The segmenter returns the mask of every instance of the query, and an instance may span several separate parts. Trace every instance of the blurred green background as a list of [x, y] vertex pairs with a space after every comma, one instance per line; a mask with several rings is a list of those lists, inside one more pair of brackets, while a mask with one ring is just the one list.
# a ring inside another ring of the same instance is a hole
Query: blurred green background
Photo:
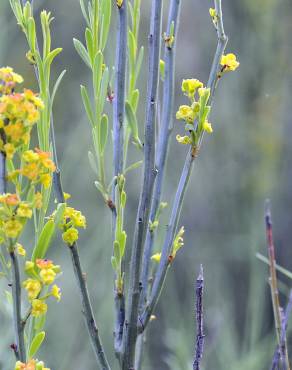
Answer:
[[[237, 72], [225, 75], [218, 87], [211, 117], [214, 133], [205, 138], [187, 193], [180, 224], [186, 226], [185, 245], [172, 267], [156, 313], [158, 319], [152, 323], [148, 335], [144, 364], [144, 370], [191, 370], [195, 331], [194, 308], [194, 284], [201, 262], [204, 266], [205, 284], [205, 349], [202, 369], [269, 369], [275, 345], [272, 311], [267, 280], [268, 268], [255, 258], [256, 252], [266, 253], [263, 217], [264, 198], [272, 198], [275, 240], [278, 263], [292, 271], [291, 225], [292, 145], [291, 113], [292, 63], [292, 2], [288, 0], [223, 0], [225, 28], [229, 38], [227, 51], [236, 53], [241, 64]], [[90, 73], [73, 48], [72, 37], [83, 39], [84, 23], [77, 0], [35, 0], [37, 10], [50, 9], [54, 15], [52, 43], [54, 47], [64, 47], [53, 68], [54, 77], [64, 68], [67, 72], [57, 97], [54, 111], [57, 141], [65, 190], [72, 194], [74, 207], [82, 210], [87, 217], [88, 228], [80, 237], [80, 251], [83, 265], [87, 275], [94, 308], [106, 351], [117, 369], [113, 351], [113, 280], [110, 259], [111, 254], [110, 215], [94, 185], [94, 175], [89, 165], [87, 153], [91, 146], [90, 129], [80, 99], [79, 84], [90, 84]], [[53, 370], [96, 369], [94, 358], [84, 325], [69, 254], [60, 241], [56, 239], [49, 257], [62, 266], [64, 273], [60, 280], [63, 297], [61, 302], [50, 306], [46, 328], [47, 332], [46, 344], [39, 356]], [[184, 100], [180, 91], [180, 83], [183, 78], [198, 78], [203, 81], [207, 79], [216, 45], [216, 34], [207, 12], [213, 2], [205, 0], [183, 0], [177, 52], [175, 110]], [[25, 58], [26, 46], [24, 36], [16, 24], [7, 0], [0, 0], [0, 65], [9, 65], [25, 77], [26, 86], [36, 88], [33, 70]], [[5, 282], [0, 280], [0, 370], [12, 369], [13, 356], [8, 346], [13, 340], [10, 311], [4, 296]], [[171, 146], [163, 199], [171, 204], [187, 149], [175, 143], [175, 133], [182, 132], [180, 123], [176, 122]], [[141, 177], [139, 169], [127, 177], [127, 229], [130, 245]], [[146, 46], [151, 1], [143, 1], [142, 7], [141, 44]], [[281, 276], [281, 301], [284, 306], [291, 282]], [[139, 83], [144, 98], [147, 78], [147, 56]], [[114, 60], [115, 34], [113, 25], [112, 40], [107, 52], [110, 60]], [[129, 152], [133, 163], [140, 154], [134, 148]], [[112, 154], [108, 147], [108, 175], [111, 171]], [[155, 247], [160, 248], [164, 227]], [[142, 127], [144, 110], [142, 106], [139, 118]], [[169, 2], [165, 1], [164, 26]], [[167, 225], [167, 210], [161, 225]], [[30, 242], [28, 237], [23, 243], [29, 248]]]

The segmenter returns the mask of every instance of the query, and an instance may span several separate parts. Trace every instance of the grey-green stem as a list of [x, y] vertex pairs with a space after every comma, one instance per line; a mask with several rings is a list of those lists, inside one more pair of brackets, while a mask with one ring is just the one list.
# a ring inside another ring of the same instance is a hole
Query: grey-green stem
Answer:
[[[169, 265], [169, 256], [177, 228], [184, 197], [189, 181], [194, 161], [196, 156], [192, 149], [190, 149], [187, 155], [183, 170], [181, 176], [173, 205], [171, 214], [162, 251], [161, 259], [154, 281], [149, 300], [149, 303], [146, 307], [140, 319], [140, 323], [139, 331], [143, 332], [155, 308], [162, 290]], [[218, 74], [220, 67], [220, 62], [227, 43], [227, 38], [224, 31], [222, 12], [221, 5], [221, 0], [214, 0], [216, 12], [218, 16], [217, 31], [218, 42], [209, 77], [207, 87], [209, 87], [211, 91], [210, 97], [208, 102], [211, 106], [213, 99], [215, 90], [218, 80]], [[199, 146], [202, 143], [203, 135], [202, 135], [199, 141]]]
[[151, 21], [149, 39], [149, 71], [146, 112], [144, 155], [144, 160], [143, 183], [141, 191], [135, 227], [130, 266], [129, 286], [126, 319], [124, 328], [122, 370], [128, 370], [133, 369], [135, 365], [135, 351], [137, 336], [137, 330], [139, 303], [141, 288], [140, 278], [141, 268], [141, 261], [143, 253], [143, 248], [149, 220], [149, 211], [151, 204], [152, 195], [155, 178], [157, 171], [155, 167], [155, 123], [159, 74], [159, 64], [160, 56], [161, 34], [162, 0], [153, 0], [152, 5]]

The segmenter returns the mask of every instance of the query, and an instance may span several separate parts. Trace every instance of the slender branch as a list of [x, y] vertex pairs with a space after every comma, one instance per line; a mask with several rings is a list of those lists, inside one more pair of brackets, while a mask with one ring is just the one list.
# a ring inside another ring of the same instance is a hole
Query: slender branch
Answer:
[[277, 281], [276, 270], [276, 266], [275, 251], [273, 239], [272, 225], [270, 205], [270, 201], [266, 199], [265, 208], [265, 218], [266, 230], [267, 248], [268, 248], [270, 275], [269, 280], [270, 284], [272, 301], [276, 332], [277, 336], [278, 345], [280, 353], [280, 359], [284, 366], [286, 370], [290, 369], [288, 355], [287, 342], [285, 333], [287, 333], [285, 329], [283, 334], [281, 309], [279, 299], [279, 294]]
[[[193, 165], [197, 153], [191, 148], [187, 155], [175, 197], [169, 222], [162, 251], [161, 259], [154, 281], [148, 305], [146, 307], [142, 315], [140, 320], [142, 324], [141, 324], [138, 331], [143, 331], [148, 323], [151, 315], [156, 305], [163, 287], [169, 264], [169, 256], [175, 234], [177, 227], [185, 193], [187, 188]], [[223, 21], [221, 6], [221, 0], [215, 0], [215, 6], [218, 16], [218, 21], [217, 30], [218, 42], [211, 69], [207, 85], [211, 90], [210, 98], [208, 103], [211, 105], [213, 100], [215, 90], [218, 79], [218, 74], [220, 66], [220, 61], [225, 49], [227, 42], [227, 38], [224, 32]], [[203, 134], [200, 141], [200, 145], [203, 138]]]
[[204, 281], [202, 264], [200, 268], [200, 273], [196, 281], [196, 311], [197, 333], [196, 338], [195, 355], [193, 365], [193, 370], [200, 370], [200, 364], [202, 359], [203, 353], [204, 340], [203, 321], [203, 297]]
[[281, 330], [281, 318], [279, 298], [279, 294], [277, 285], [277, 281], [275, 263], [276, 263], [275, 258], [275, 252], [273, 239], [272, 224], [271, 217], [270, 204], [269, 200], [266, 200], [265, 209], [265, 216], [266, 232], [267, 246], [270, 265], [269, 264], [270, 274], [270, 279], [269, 277], [273, 307], [274, 316], [278, 345], [280, 344]]
[[4, 152], [0, 151], [0, 194], [6, 193], [6, 155]]
[[[172, 0], [170, 6], [167, 27], [167, 35], [170, 35], [172, 23], [174, 24], [174, 42], [172, 46], [165, 45], [164, 59], [165, 65], [165, 77], [163, 87], [163, 106], [160, 132], [157, 153], [157, 166], [158, 172], [153, 193], [153, 197], [150, 215], [150, 220], [152, 223], [155, 219], [159, 205], [161, 201], [161, 196], [165, 170], [165, 166], [168, 152], [169, 141], [173, 128], [173, 118], [174, 83], [176, 47], [176, 41], [179, 23], [179, 17], [181, 4], [181, 0]], [[146, 238], [141, 278], [142, 284], [141, 304], [146, 300], [148, 283], [150, 258], [152, 254], [154, 238], [154, 233], [151, 232], [148, 227]]]
[[137, 336], [137, 328], [139, 301], [141, 289], [140, 277], [141, 267], [141, 258], [143, 254], [143, 249], [149, 218], [149, 211], [151, 203], [154, 182], [157, 171], [155, 168], [155, 124], [158, 89], [161, 34], [162, 0], [153, 0], [152, 5], [151, 22], [149, 40], [149, 79], [147, 97], [145, 132], [144, 155], [145, 159], [144, 164], [143, 185], [141, 191], [134, 234], [130, 268], [130, 273], [128, 297], [128, 307], [126, 316], [125, 331], [123, 342], [123, 360], [122, 369], [127, 370], [134, 368], [135, 354], [135, 348]]
[[125, 111], [125, 94], [126, 74], [127, 52], [127, 1], [123, 1], [122, 6], [118, 8], [118, 13], [119, 23], [117, 31], [116, 61], [116, 75], [117, 73], [116, 83], [114, 105], [113, 125], [114, 167], [114, 177], [123, 172], [123, 143], [124, 133]]
[[18, 358], [21, 362], [26, 362], [26, 355], [24, 341], [24, 325], [22, 324], [21, 311], [21, 293], [20, 276], [18, 260], [13, 248], [12, 246], [9, 253], [11, 261], [12, 271], [12, 285], [13, 307], [13, 315], [15, 336], [16, 346], [17, 346], [16, 351]]
[[[114, 104], [113, 127], [114, 169], [114, 177], [122, 173], [124, 165], [123, 161], [124, 155], [123, 150], [125, 114], [125, 96], [127, 52], [127, 1], [123, 1], [122, 6], [118, 8], [118, 14], [119, 22], [117, 32], [116, 57], [116, 74], [117, 72]], [[118, 292], [115, 288], [115, 336], [115, 351], [117, 356], [121, 352], [121, 348], [125, 315], [125, 300], [124, 293]], [[116, 212], [112, 212], [113, 237], [114, 239], [117, 217]], [[116, 182], [113, 187], [112, 197], [115, 205], [116, 202], [116, 190], [115, 192]]]
[[109, 370], [110, 368], [107, 359], [103, 350], [103, 347], [99, 335], [98, 329], [95, 321], [87, 287], [85, 274], [82, 271], [80, 261], [77, 244], [74, 244], [70, 249], [75, 276], [77, 280], [83, 308], [83, 312], [87, 327], [95, 354], [98, 361], [102, 370]]
[[292, 309], [292, 291], [291, 289], [289, 296], [288, 302], [283, 317], [282, 324], [281, 343], [281, 347], [277, 346], [277, 347], [274, 354], [272, 363], [271, 370], [276, 370], [280, 360], [281, 356], [281, 350], [283, 353], [283, 349], [285, 352], [285, 347], [286, 335], [288, 324], [289, 319]]

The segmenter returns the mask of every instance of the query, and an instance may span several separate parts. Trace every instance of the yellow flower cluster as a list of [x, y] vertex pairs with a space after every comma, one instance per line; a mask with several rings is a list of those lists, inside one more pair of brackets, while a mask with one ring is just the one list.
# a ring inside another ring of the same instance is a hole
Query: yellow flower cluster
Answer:
[[[21, 201], [17, 194], [5, 193], [7, 194], [0, 195], [0, 243], [10, 238], [14, 239], [18, 238], [27, 220], [31, 218], [33, 213], [33, 207], [38, 209], [41, 205], [41, 193], [36, 193], [34, 197], [33, 201], [29, 202], [25, 201]], [[17, 248], [20, 255], [25, 255], [25, 250], [22, 248]]]
[[237, 61], [236, 56], [236, 55], [232, 53], [230, 53], [226, 55], [222, 55], [220, 63], [222, 67], [221, 72], [235, 71], [239, 66], [241, 64]]
[[172, 250], [170, 258], [172, 261], [176, 256], [176, 254], [180, 248], [184, 245], [183, 238], [183, 237], [185, 230], [183, 226], [182, 226], [178, 232], [173, 242]]
[[[77, 228], [86, 228], [86, 219], [84, 215], [79, 211], [75, 209], [72, 207], [66, 206], [62, 221], [58, 226], [59, 226], [59, 228], [63, 230], [63, 232], [62, 237], [64, 242], [71, 246], [78, 240], [79, 234]], [[67, 199], [71, 196], [68, 194], [65, 195]], [[53, 218], [55, 214], [56, 213], [53, 213]]]
[[15, 93], [13, 92], [7, 95], [2, 95], [0, 98], [0, 129], [3, 133], [6, 140], [0, 139], [0, 150], [6, 153], [7, 158], [12, 159], [15, 152], [18, 147], [29, 142], [31, 127], [39, 120], [40, 114], [40, 110], [43, 109], [43, 101], [35, 95], [31, 90], [24, 90], [24, 93]]
[[23, 82], [23, 78], [19, 74], [15, 73], [11, 67], [2, 67], [4, 68], [0, 68], [0, 94], [11, 94], [14, 90], [15, 87], [17, 83], [21, 83]]
[[[182, 91], [189, 99], [192, 105], [181, 105], [178, 110], [176, 114], [176, 119], [185, 121], [185, 130], [189, 132], [190, 135], [183, 135], [185, 136], [177, 135], [176, 137], [177, 141], [181, 144], [187, 144], [196, 147], [198, 140], [203, 130], [209, 133], [213, 132], [211, 124], [207, 120], [210, 109], [211, 108], [207, 105], [210, 94], [210, 89], [203, 86], [202, 82], [196, 79], [185, 79], [182, 83]], [[197, 119], [199, 124], [196, 127], [194, 124]], [[198, 96], [198, 100], [196, 100], [196, 96]]]
[[23, 363], [19, 361], [16, 362], [14, 370], [51, 370], [48, 368], [46, 368], [43, 362], [36, 360], [32, 359], [27, 363]]
[[[28, 150], [22, 153], [23, 166], [21, 169], [15, 170], [8, 174], [8, 179], [12, 180], [16, 178], [20, 174], [27, 178], [34, 185], [40, 184], [44, 186], [44, 188], [49, 188], [52, 180], [52, 174], [56, 169], [54, 162], [51, 160], [49, 152], [44, 152], [37, 148], [33, 150]], [[36, 192], [36, 200], [39, 206], [36, 208], [41, 208], [41, 201], [40, 194]]]
[[47, 312], [47, 305], [45, 301], [48, 297], [52, 296], [59, 302], [61, 298], [60, 288], [55, 284], [52, 286], [50, 291], [44, 296], [40, 298], [40, 294], [44, 286], [49, 286], [53, 284], [56, 278], [58, 273], [60, 273], [60, 266], [54, 265], [52, 261], [47, 259], [37, 259], [35, 263], [31, 261], [26, 261], [25, 270], [30, 277], [23, 282], [23, 286], [27, 292], [28, 298], [31, 303], [31, 312], [32, 316], [37, 317], [42, 315]]

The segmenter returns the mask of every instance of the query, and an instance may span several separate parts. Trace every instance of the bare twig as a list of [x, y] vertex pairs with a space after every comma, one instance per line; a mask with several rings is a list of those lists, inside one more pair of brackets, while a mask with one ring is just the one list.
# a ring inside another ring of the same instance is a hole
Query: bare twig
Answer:
[[[113, 127], [114, 168], [114, 177], [116, 177], [120, 174], [122, 174], [124, 165], [123, 162], [124, 155], [123, 150], [124, 130], [125, 116], [125, 94], [126, 74], [127, 52], [127, 1], [123, 1], [122, 6], [118, 7], [118, 13], [119, 23], [117, 31], [116, 60], [116, 83], [114, 104]], [[115, 289], [114, 293], [115, 295], [115, 336], [114, 334], [115, 341], [114, 348], [117, 356], [121, 352], [121, 348], [125, 315], [125, 301], [124, 292], [119, 292]], [[113, 235], [115, 235], [116, 221], [117, 217], [116, 212], [112, 212]], [[115, 198], [116, 190], [115, 192], [116, 181], [113, 187], [112, 197], [115, 205]]]
[[278, 346], [280, 353], [280, 359], [285, 370], [290, 369], [288, 355], [286, 335], [286, 330], [283, 330], [282, 321], [282, 313], [279, 300], [279, 294], [277, 281], [276, 270], [276, 264], [274, 243], [273, 239], [272, 224], [271, 216], [270, 201], [266, 199], [265, 206], [265, 213], [266, 235], [267, 244], [269, 260], [270, 277], [269, 278], [274, 317]]
[[144, 155], [144, 164], [143, 185], [141, 191], [134, 233], [132, 254], [131, 256], [128, 301], [125, 326], [125, 331], [123, 341], [123, 359], [122, 370], [128, 370], [134, 368], [135, 356], [135, 348], [137, 336], [137, 329], [139, 302], [141, 289], [140, 276], [144, 242], [149, 219], [149, 211], [151, 204], [152, 195], [154, 182], [157, 171], [155, 167], [155, 121], [158, 90], [161, 30], [162, 0], [153, 0], [152, 7], [151, 22], [149, 40], [149, 79], [147, 97], [145, 132]]
[[13, 315], [15, 335], [16, 346], [17, 346], [15, 353], [17, 354], [18, 359], [22, 362], [26, 362], [26, 355], [24, 341], [24, 325], [22, 324], [21, 313], [21, 292], [20, 277], [19, 266], [17, 256], [14, 251], [14, 247], [12, 245], [9, 253], [11, 261], [12, 271], [12, 285], [13, 307]]
[[[161, 199], [161, 195], [165, 171], [165, 166], [167, 158], [169, 141], [173, 128], [173, 117], [174, 82], [176, 47], [176, 41], [179, 23], [179, 19], [181, 0], [172, 0], [170, 5], [167, 26], [166, 35], [169, 36], [171, 31], [172, 23], [174, 26], [174, 41], [171, 47], [165, 44], [164, 58], [165, 66], [165, 77], [163, 87], [163, 108], [162, 113], [161, 126], [158, 138], [157, 156], [156, 159], [158, 171], [154, 189], [150, 215], [150, 221], [154, 222]], [[141, 277], [142, 284], [141, 305], [143, 305], [147, 295], [150, 258], [153, 250], [154, 234], [148, 227], [146, 238]]]
[[195, 288], [196, 296], [196, 314], [197, 330], [195, 350], [195, 353], [193, 365], [193, 370], [200, 370], [200, 364], [202, 359], [203, 353], [204, 340], [203, 321], [203, 294], [204, 284], [203, 269], [202, 264], [200, 268], [200, 273], [196, 281], [196, 290]]
[[[280, 360], [281, 356], [281, 351], [283, 354], [283, 350], [285, 351], [286, 332], [287, 332], [288, 321], [292, 310], [292, 291], [291, 289], [289, 296], [288, 302], [285, 311], [283, 315], [282, 324], [281, 343], [281, 347], [277, 346], [277, 347], [274, 354], [272, 362], [271, 370], [276, 370], [279, 365]], [[287, 369], [286, 366], [285, 369]]]

